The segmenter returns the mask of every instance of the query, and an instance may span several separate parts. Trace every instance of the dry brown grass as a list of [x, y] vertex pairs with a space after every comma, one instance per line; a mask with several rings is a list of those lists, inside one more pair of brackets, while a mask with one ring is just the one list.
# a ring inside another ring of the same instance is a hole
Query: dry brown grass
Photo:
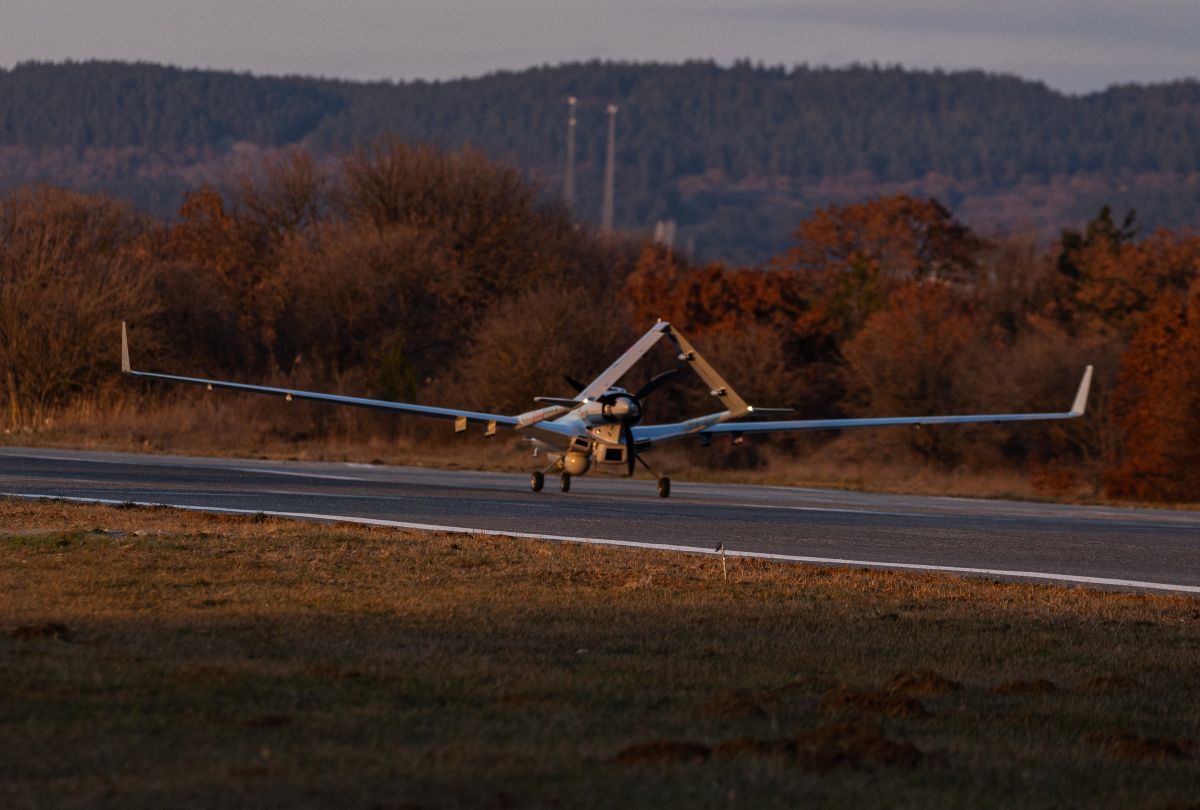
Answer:
[[[54, 806], [628, 806], [1160, 807], [1193, 803], [1199, 775], [1200, 602], [1189, 599], [731, 560], [728, 583], [713, 559], [693, 556], [138, 509], [5, 501], [0, 513], [0, 806]], [[1046, 681], [1057, 688], [1001, 688]]]

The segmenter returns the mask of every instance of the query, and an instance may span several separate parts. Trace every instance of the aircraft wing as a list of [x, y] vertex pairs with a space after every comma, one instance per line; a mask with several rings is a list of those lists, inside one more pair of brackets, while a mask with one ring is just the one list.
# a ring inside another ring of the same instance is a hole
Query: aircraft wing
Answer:
[[690, 435], [737, 434], [888, 426], [901, 425], [928, 425], [1038, 421], [1073, 419], [1084, 415], [1093, 374], [1093, 366], [1087, 366], [1070, 410], [1056, 413], [1031, 413], [886, 417], [746, 422], [736, 421], [714, 423], [704, 417], [680, 423], [639, 427], [634, 429], [635, 440], [655, 442]]
[[596, 398], [603, 394], [640, 360], [669, 329], [669, 324], [660, 320], [641, 338], [577, 395], [576, 399], [582, 401]]
[[277, 396], [290, 400], [295, 399], [318, 401], [447, 419], [464, 419], [469, 422], [517, 427], [518, 421], [516, 417], [475, 411], [429, 406], [292, 389], [263, 386], [233, 382], [132, 370], [130, 362], [127, 333], [124, 322], [122, 328], [122, 371], [132, 376], [205, 386], [209, 389], [222, 389]]

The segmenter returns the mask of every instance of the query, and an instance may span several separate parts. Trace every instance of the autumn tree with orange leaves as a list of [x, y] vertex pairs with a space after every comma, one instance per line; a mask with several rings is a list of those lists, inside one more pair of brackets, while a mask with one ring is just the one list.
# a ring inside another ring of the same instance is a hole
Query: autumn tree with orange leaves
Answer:
[[705, 353], [716, 366], [730, 370], [730, 381], [743, 395], [762, 405], [785, 405], [807, 413], [825, 413], [841, 399], [841, 378], [837, 365], [833, 323], [811, 297], [811, 286], [802, 274], [786, 270], [735, 269], [715, 263], [699, 267], [691, 266], [672, 252], [657, 246], [647, 246], [626, 281], [622, 295], [634, 324], [643, 329], [662, 317], [705, 345]]
[[1113, 408], [1126, 437], [1120, 458], [1105, 476], [1109, 495], [1148, 501], [1200, 501], [1200, 303], [1200, 277], [1195, 278], [1187, 294], [1171, 293], [1164, 295], [1143, 319], [1123, 359]]
[[776, 264], [805, 276], [810, 282], [815, 299], [837, 325], [839, 338], [848, 338], [860, 329], [870, 316], [886, 306], [893, 291], [906, 283], [928, 281], [963, 283], [970, 282], [985, 243], [952, 217], [948, 209], [935, 200], [898, 195], [862, 203], [824, 208], [802, 222], [794, 234], [795, 244]]
[[[971, 311], [956, 299], [946, 284], [936, 281], [907, 282], [893, 292], [884, 308], [871, 315], [861, 330], [842, 347], [853, 380], [863, 393], [862, 415], [913, 415], [962, 412], [972, 403], [970, 367], [978, 362], [985, 334]], [[904, 432], [910, 446], [920, 454], [944, 465], [959, 461], [963, 432], [935, 429]]]

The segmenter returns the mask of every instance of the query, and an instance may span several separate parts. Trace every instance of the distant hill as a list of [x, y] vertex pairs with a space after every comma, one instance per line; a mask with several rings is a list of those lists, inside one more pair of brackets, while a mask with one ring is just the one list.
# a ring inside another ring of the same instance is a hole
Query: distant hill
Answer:
[[589, 63], [537, 68], [446, 82], [360, 83], [298, 77], [266, 77], [129, 63], [91, 62], [58, 64], [26, 63], [0, 73], [0, 188], [41, 181], [114, 193], [161, 214], [177, 208], [182, 191], [206, 180], [222, 182], [280, 148], [298, 144], [323, 157], [345, 152], [387, 133], [453, 147], [469, 144], [521, 168], [553, 197], [562, 184], [566, 96], [579, 97], [577, 210], [583, 220], [599, 219], [606, 103], [620, 105], [616, 221], [624, 229], [649, 231], [659, 218], [679, 222], [678, 247], [693, 243], [699, 257], [755, 263], [784, 248], [798, 219], [819, 205], [902, 191], [937, 196], [978, 231], [1027, 230], [1046, 234], [1088, 218], [1105, 202], [1118, 210], [1136, 206], [1145, 226], [1197, 227], [1200, 220], [1200, 82], [1118, 87], [1083, 96], [1064, 96], [1039, 83], [978, 72], [916, 72], [893, 68], [766, 68], [749, 65]]

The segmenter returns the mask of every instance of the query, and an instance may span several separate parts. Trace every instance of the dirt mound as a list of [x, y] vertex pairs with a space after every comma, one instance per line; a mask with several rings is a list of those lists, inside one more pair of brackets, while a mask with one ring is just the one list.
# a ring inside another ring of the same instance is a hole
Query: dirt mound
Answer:
[[341, 679], [353, 679], [362, 677], [362, 673], [357, 670], [344, 668], [327, 664], [316, 664], [306, 668], [305, 672], [310, 675], [324, 678]]
[[710, 756], [711, 750], [708, 746], [686, 741], [654, 740], [648, 742], [631, 745], [623, 749], [615, 755], [612, 761], [617, 764], [624, 765], [665, 764], [702, 762]]
[[719, 743], [712, 752], [714, 758], [723, 759], [728, 759], [744, 755], [761, 757], [776, 756], [782, 756], [795, 757], [797, 750], [797, 744], [796, 740], [785, 738], [763, 740], [745, 737], [736, 737]]
[[790, 738], [759, 739], [741, 736], [722, 741], [712, 748], [697, 743], [682, 741], [658, 740], [632, 745], [619, 752], [611, 761], [621, 765], [696, 763], [714, 759], [726, 760], [743, 757], [777, 758], [801, 768], [822, 772], [844, 767], [857, 768], [872, 766], [914, 767], [924, 756], [919, 748], [910, 742], [888, 739], [878, 727], [855, 723], [832, 723], [805, 734]]
[[836, 681], [820, 677], [804, 677], [789, 681], [781, 685], [764, 690], [760, 694], [769, 700], [791, 695], [799, 694], [804, 695], [822, 693], [836, 685]]
[[1082, 685], [1086, 689], [1094, 691], [1108, 692], [1125, 691], [1143, 688], [1142, 684], [1135, 679], [1124, 676], [1112, 674], [1107, 674], [1089, 679]]
[[292, 721], [291, 717], [283, 715], [259, 715], [242, 720], [240, 725], [249, 728], [275, 728], [290, 725]]
[[61, 641], [70, 641], [74, 634], [66, 625], [55, 622], [49, 622], [39, 625], [29, 625], [17, 627], [8, 634], [11, 639], [20, 640], [53, 639]]
[[871, 726], [851, 723], [834, 723], [794, 738], [760, 739], [737, 737], [718, 744], [712, 751], [713, 758], [728, 759], [743, 756], [782, 758], [801, 768], [823, 772], [843, 767], [890, 766], [912, 767], [922, 759], [922, 753], [913, 743], [896, 741], [886, 738], [879, 729]]
[[1097, 733], [1086, 735], [1087, 741], [1102, 745], [1109, 756], [1115, 759], [1142, 762], [1164, 762], [1191, 758], [1197, 751], [1198, 746], [1194, 741], [1144, 737], [1122, 732], [1113, 733]]
[[824, 711], [851, 711], [876, 714], [894, 718], [909, 718], [928, 717], [932, 715], [920, 701], [907, 695], [886, 691], [857, 691], [844, 684], [825, 693], [818, 706]]
[[799, 759], [809, 767], [818, 770], [847, 765], [853, 767], [868, 765], [914, 767], [922, 759], [922, 752], [913, 743], [892, 740], [884, 736], [878, 727], [852, 723], [835, 723], [820, 728], [811, 733], [797, 738]]
[[1002, 683], [990, 690], [994, 694], [1004, 695], [1017, 694], [1046, 694], [1059, 691], [1059, 687], [1051, 681], [1046, 679], [1038, 679], [1034, 680], [1015, 680]]
[[963, 685], [936, 672], [926, 669], [901, 672], [892, 677], [883, 688], [890, 693], [912, 697], [927, 697], [947, 694], [963, 690]]
[[225, 667], [215, 664], [193, 663], [178, 667], [174, 674], [175, 679], [183, 681], [222, 682], [232, 677], [232, 673]]
[[768, 716], [767, 712], [753, 693], [743, 690], [735, 690], [719, 694], [704, 706], [704, 713], [709, 716], [742, 717], [762, 718]]

